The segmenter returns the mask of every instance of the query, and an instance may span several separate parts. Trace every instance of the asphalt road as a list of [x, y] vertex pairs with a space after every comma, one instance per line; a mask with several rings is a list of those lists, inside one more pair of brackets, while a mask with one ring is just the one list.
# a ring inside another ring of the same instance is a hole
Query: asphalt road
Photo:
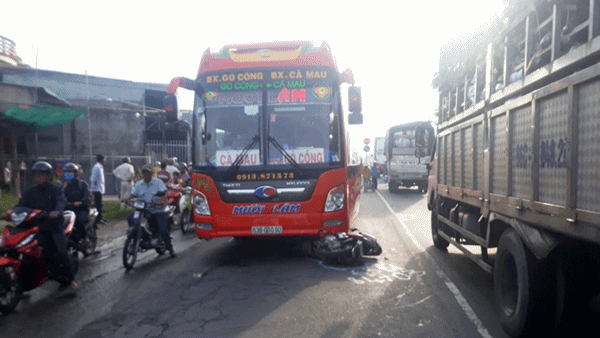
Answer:
[[82, 287], [75, 295], [57, 292], [57, 283], [51, 282], [31, 292], [31, 298], [20, 303], [15, 313], [0, 319], [0, 333], [2, 337], [322, 337], [505, 337], [493, 307], [492, 277], [454, 248], [443, 253], [432, 246], [430, 231], [430, 214], [426, 207], [425, 196], [414, 190], [403, 189], [391, 195], [382, 184], [379, 191], [362, 194], [358, 229], [376, 236], [383, 248], [383, 253], [359, 266], [329, 266], [306, 255], [300, 242], [284, 240], [235, 240], [229, 237], [200, 242], [194, 235], [173, 234], [178, 256], [174, 259], [151, 252], [142, 254], [132, 271], [126, 272], [121, 263], [124, 230], [123, 223], [101, 230], [100, 235], [104, 237], [100, 255], [82, 261], [78, 279]]

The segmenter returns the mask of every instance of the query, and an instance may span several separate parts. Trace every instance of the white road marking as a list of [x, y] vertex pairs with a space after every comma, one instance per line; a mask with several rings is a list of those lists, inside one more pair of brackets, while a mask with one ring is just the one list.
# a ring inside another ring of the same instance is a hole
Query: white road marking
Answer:
[[397, 306], [392, 309], [400, 309], [408, 307], [411, 307], [422, 303], [426, 301], [430, 298], [431, 298], [431, 295], [428, 296], [421, 300], [410, 304], [406, 304], [401, 306]]
[[415, 237], [410, 231], [400, 215], [396, 215], [393, 209], [381, 194], [380, 192], [376, 190], [377, 193], [386, 206], [390, 213], [395, 216], [417, 248], [422, 251], [434, 266], [436, 270], [436, 274], [443, 280], [445, 284], [455, 297], [457, 301], [467, 316], [473, 323], [483, 338], [490, 338], [492, 337], [488, 331], [483, 325], [481, 321], [456, 286], [444, 272], [440, 268], [433, 258], [429, 254], [420, 244]]

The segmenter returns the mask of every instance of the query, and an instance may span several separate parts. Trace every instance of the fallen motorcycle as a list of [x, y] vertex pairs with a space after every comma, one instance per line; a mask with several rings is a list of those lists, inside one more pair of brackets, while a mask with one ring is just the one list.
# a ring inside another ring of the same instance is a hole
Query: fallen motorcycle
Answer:
[[312, 242], [312, 249], [315, 255], [323, 260], [327, 264], [334, 264], [338, 263], [347, 264], [357, 264], [363, 256], [376, 256], [382, 254], [382, 248], [373, 236], [361, 232], [354, 228], [350, 233], [343, 232], [332, 234], [324, 234], [318, 239]]
[[[58, 275], [59, 267], [46, 265], [42, 249], [35, 238], [40, 228], [37, 224], [37, 220], [48, 216], [44, 212], [23, 207], [17, 207], [3, 215], [5, 219], [12, 221], [15, 226], [9, 226], [5, 227], [0, 238], [0, 312], [7, 314], [14, 310], [21, 298], [23, 292], [33, 290], [51, 279], [56, 280], [64, 285], [68, 284], [64, 276]], [[65, 234], [68, 238], [71, 233], [75, 222], [75, 213], [65, 210], [64, 215]], [[68, 250], [75, 272], [78, 270], [78, 254], [68, 241]]]

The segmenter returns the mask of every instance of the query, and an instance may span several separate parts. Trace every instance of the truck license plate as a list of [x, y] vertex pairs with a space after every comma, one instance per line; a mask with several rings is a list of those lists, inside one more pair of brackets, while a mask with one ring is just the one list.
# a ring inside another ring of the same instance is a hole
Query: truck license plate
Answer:
[[259, 235], [282, 234], [283, 230], [282, 231], [282, 226], [254, 226], [251, 228], [252, 234]]

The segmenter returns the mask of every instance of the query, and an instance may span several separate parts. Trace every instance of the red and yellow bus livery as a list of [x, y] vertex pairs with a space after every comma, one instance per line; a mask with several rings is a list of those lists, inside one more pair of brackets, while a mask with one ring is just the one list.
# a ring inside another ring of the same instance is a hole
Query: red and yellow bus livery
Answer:
[[[177, 106], [174, 95], [178, 87], [194, 90], [195, 94], [192, 131], [193, 137], [193, 153], [194, 223], [198, 238], [284, 236], [321, 236], [349, 232], [356, 219], [361, 185], [359, 164], [350, 164], [346, 124], [362, 124], [360, 88], [354, 86], [352, 71], [339, 72], [329, 47], [324, 41], [318, 48], [308, 42], [275, 42], [243, 45], [226, 45], [218, 53], [204, 52], [196, 80], [174, 78], [169, 87], [166, 102], [166, 111], [176, 112]], [[350, 114], [344, 113], [341, 91], [344, 83], [351, 84], [348, 88]]]

